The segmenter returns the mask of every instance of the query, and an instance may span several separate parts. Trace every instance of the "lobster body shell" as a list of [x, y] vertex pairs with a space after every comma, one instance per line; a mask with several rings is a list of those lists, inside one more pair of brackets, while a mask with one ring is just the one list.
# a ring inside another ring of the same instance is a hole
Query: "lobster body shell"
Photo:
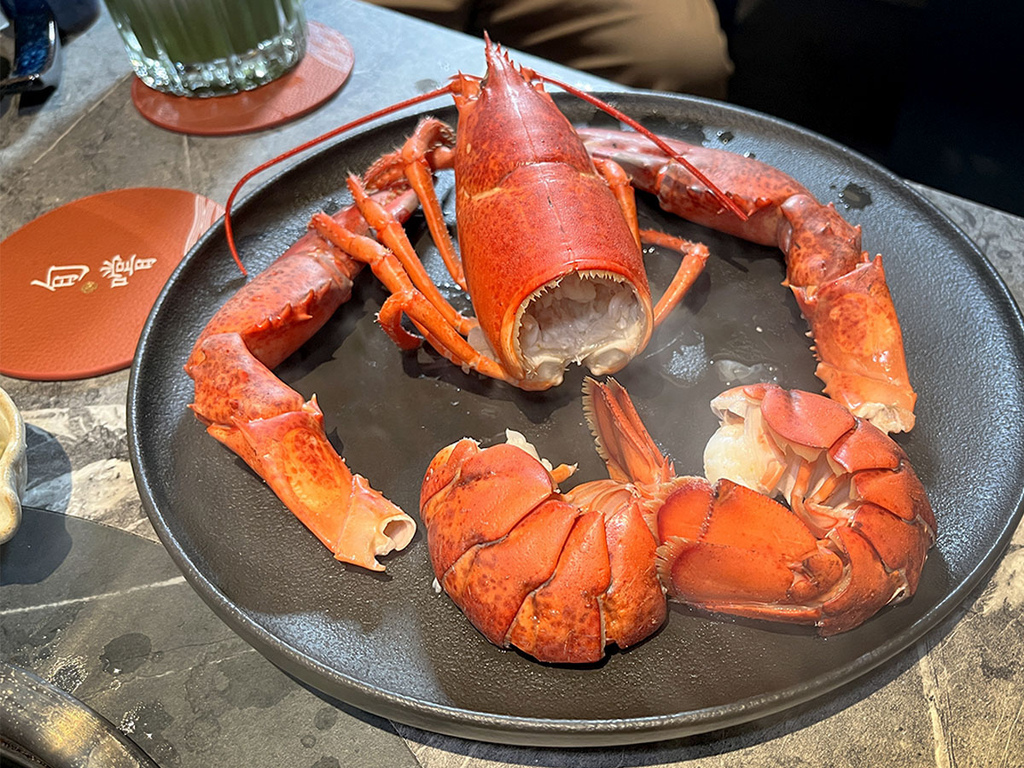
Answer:
[[532, 297], [571, 273], [600, 275], [631, 287], [643, 317], [642, 329], [616, 366], [592, 371], [604, 374], [618, 369], [649, 341], [653, 325], [651, 297], [634, 220], [632, 227], [620, 203], [594, 165], [574, 129], [547, 93], [531, 84], [504, 54], [488, 45], [488, 73], [478, 88], [464, 88], [468, 93], [456, 94], [459, 122], [454, 163], [459, 246], [469, 292], [480, 327], [499, 362], [516, 378], [529, 383], [532, 374], [522, 356], [519, 335], [523, 313]]

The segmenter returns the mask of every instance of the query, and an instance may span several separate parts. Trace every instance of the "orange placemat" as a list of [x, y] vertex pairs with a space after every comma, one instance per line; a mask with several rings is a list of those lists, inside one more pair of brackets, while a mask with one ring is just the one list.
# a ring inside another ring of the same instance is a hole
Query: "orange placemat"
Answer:
[[33, 220], [0, 243], [0, 373], [25, 379], [60, 380], [83, 378], [129, 367], [143, 326], [157, 295], [176, 266], [210, 225], [223, 215], [224, 208], [211, 200], [187, 191], [161, 188], [131, 188], [97, 194], [68, 203]]
[[306, 114], [322, 104], [339, 90], [351, 72], [355, 58], [350, 43], [342, 34], [317, 22], [310, 22], [308, 29], [307, 52], [300, 62], [291, 72], [259, 88], [222, 97], [192, 98], [169, 95], [150, 88], [136, 78], [132, 86], [132, 99], [137, 109], [146, 119], [163, 128], [177, 132], [196, 135], [229, 135], [256, 131], [279, 125]]

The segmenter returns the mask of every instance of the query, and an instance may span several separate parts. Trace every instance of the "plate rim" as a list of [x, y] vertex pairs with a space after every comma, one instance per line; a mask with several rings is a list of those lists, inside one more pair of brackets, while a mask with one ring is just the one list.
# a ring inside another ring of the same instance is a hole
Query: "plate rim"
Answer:
[[[381, 717], [450, 736], [512, 745], [575, 748], [645, 743], [710, 732], [766, 717], [805, 703], [859, 679], [914, 645], [940, 624], [988, 576], [1007, 549], [1024, 513], [1024, 484], [1018, 491], [1016, 504], [984, 557], [947, 595], [906, 629], [845, 665], [790, 688], [696, 710], [653, 716], [598, 719], [535, 718], [474, 711], [383, 690], [330, 667], [287, 643], [242, 610], [197, 567], [170, 530], [150, 491], [137, 415], [140, 395], [139, 375], [150, 352], [149, 337], [172, 287], [209, 240], [223, 236], [223, 216], [201, 237], [169, 277], [143, 328], [129, 377], [127, 412], [129, 454], [143, 506], [160, 540], [191, 585], [222, 620], [274, 664], [320, 692]], [[725, 120], [735, 116], [785, 130], [851, 158], [901, 189], [969, 250], [973, 261], [996, 292], [992, 298], [1006, 314], [1020, 345], [1024, 349], [1024, 316], [1005, 283], [986, 256], [967, 234], [931, 200], [888, 169], [849, 147], [793, 123], [743, 107], [692, 96], [642, 91], [610, 91], [591, 94], [609, 101], [671, 102], [717, 111]], [[323, 155], [345, 143], [398, 123], [452, 108], [405, 110], [328, 142], [308, 156], [260, 182], [234, 205], [234, 213], [240, 217], [272, 186], [284, 177], [304, 172]], [[555, 103], [571, 100], [566, 94], [555, 93]], [[329, 691], [323, 684], [324, 678], [332, 682]]]

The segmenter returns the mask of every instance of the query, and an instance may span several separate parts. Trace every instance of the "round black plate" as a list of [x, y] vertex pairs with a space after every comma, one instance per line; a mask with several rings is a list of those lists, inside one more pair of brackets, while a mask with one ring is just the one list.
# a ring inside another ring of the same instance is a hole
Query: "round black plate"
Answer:
[[[917, 429], [899, 438], [928, 490], [941, 528], [915, 597], [846, 634], [823, 641], [809, 629], [708, 617], [674, 607], [666, 626], [653, 637], [590, 668], [551, 667], [489, 645], [434, 587], [422, 530], [406, 551], [389, 556], [383, 576], [337, 563], [239, 459], [211, 439], [187, 409], [193, 385], [181, 370], [192, 343], [212, 314], [241, 284], [219, 224], [205, 236], [170, 279], [143, 332], [133, 370], [129, 398], [129, 435], [139, 491], [158, 534], [193, 586], [228, 624], [276, 664], [328, 695], [403, 723], [463, 737], [533, 745], [581, 746], [654, 740], [716, 729], [793, 706], [854, 679], [912, 644], [975, 587], [1000, 557], [1021, 514], [1024, 471], [1024, 330], [1019, 312], [983, 255], [947, 218], [891, 174], [842, 147], [775, 119], [713, 102], [654, 94], [608, 94], [606, 98], [659, 132], [753, 156], [784, 169], [863, 228], [865, 249], [883, 254], [919, 399]], [[323, 330], [278, 369], [279, 376], [307, 396], [318, 394], [329, 434], [353, 468], [413, 515], [424, 470], [437, 449], [467, 434], [487, 443], [502, 440], [506, 426], [522, 431], [553, 461], [580, 462], [579, 481], [604, 476], [581, 412], [579, 372], [554, 392], [530, 393], [464, 373], [427, 351], [401, 353], [373, 321], [385, 294], [365, 271], [351, 300]], [[780, 254], [663, 215], [649, 198], [640, 198], [643, 224], [707, 242], [713, 254], [708, 269], [644, 353], [617, 377], [628, 388], [651, 431], [681, 473], [700, 473], [702, 448], [716, 425], [707, 403], [728, 385], [766, 376], [788, 386], [820, 391], [804, 323], [787, 289]], [[329, 147], [252, 194], [236, 213], [241, 250], [252, 272], [259, 271], [303, 233], [311, 213], [346, 202], [344, 177], [402, 142], [418, 118], [396, 119]], [[557, 98], [574, 122], [608, 126], [608, 119], [577, 100]], [[675, 260], [656, 253], [648, 260], [654, 286], [665, 285]], [[447, 292], [456, 291], [421, 236], [421, 250]], [[433, 113], [454, 122], [453, 109], [442, 106]]]

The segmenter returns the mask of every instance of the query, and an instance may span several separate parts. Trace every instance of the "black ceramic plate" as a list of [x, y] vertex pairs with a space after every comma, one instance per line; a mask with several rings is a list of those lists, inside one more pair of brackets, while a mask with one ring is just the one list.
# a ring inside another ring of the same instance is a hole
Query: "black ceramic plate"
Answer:
[[[609, 99], [659, 132], [755, 156], [788, 172], [863, 228], [865, 249], [883, 253], [906, 344], [909, 367], [920, 394], [917, 429], [899, 437], [930, 494], [941, 531], [914, 598], [844, 635], [822, 640], [809, 629], [700, 616], [677, 608], [657, 635], [590, 668], [553, 667], [487, 644], [445, 596], [435, 592], [422, 530], [406, 551], [389, 556], [386, 575], [338, 564], [240, 460], [209, 437], [188, 410], [193, 385], [181, 370], [193, 341], [214, 311], [242, 284], [218, 225], [205, 236], [172, 277], [142, 334], [129, 391], [129, 431], [133, 461], [144, 504], [162, 541], [200, 594], [229, 625], [280, 667], [331, 696], [401, 722], [462, 737], [534, 745], [596, 745], [661, 739], [719, 728], [785, 709], [850, 681], [906, 648], [940, 620], [982, 580], [1000, 556], [1021, 514], [1024, 465], [1024, 328], [1008, 292], [974, 245], [932, 205], [887, 172], [839, 145], [765, 116], [701, 100], [650, 94], [609, 94]], [[424, 469], [437, 449], [467, 434], [487, 443], [502, 440], [505, 427], [521, 430], [553, 461], [580, 462], [579, 480], [603, 476], [581, 410], [579, 373], [553, 392], [530, 393], [464, 373], [428, 352], [401, 353], [373, 321], [385, 295], [365, 272], [352, 299], [324, 329], [277, 370], [282, 379], [322, 404], [329, 434], [355, 470], [414, 515]], [[618, 376], [679, 473], [700, 473], [702, 448], [716, 425], [707, 403], [730, 384], [767, 376], [784, 385], [820, 391], [804, 323], [783, 281], [784, 267], [777, 251], [741, 242], [664, 215], [646, 197], [639, 201], [644, 224], [707, 242], [714, 255], [705, 274], [641, 356]], [[416, 123], [416, 116], [395, 120], [328, 147], [251, 195], [236, 213], [241, 250], [253, 272], [260, 270], [303, 233], [311, 213], [344, 203], [344, 177], [400, 143]], [[574, 122], [607, 125], [609, 120], [580, 102], [558, 98]], [[664, 286], [675, 263], [672, 257], [651, 256], [652, 283]], [[420, 242], [433, 274], [445, 278], [432, 249]], [[454, 121], [453, 110], [442, 106], [434, 113]]]

